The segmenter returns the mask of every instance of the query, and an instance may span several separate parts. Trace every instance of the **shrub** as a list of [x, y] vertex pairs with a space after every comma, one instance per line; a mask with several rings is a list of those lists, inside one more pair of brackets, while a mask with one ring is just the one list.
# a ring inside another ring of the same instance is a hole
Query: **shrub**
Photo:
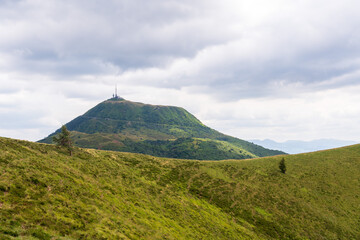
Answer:
[[286, 159], [282, 158], [279, 164], [279, 168], [282, 173], [285, 174], [286, 172], [286, 167], [285, 160]]

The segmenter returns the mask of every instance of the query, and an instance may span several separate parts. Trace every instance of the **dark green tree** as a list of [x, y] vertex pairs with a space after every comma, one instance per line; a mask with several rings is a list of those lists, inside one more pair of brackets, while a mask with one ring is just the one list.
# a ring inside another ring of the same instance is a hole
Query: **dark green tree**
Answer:
[[58, 147], [62, 147], [67, 149], [71, 157], [73, 150], [73, 145], [72, 141], [70, 137], [70, 133], [67, 129], [65, 125], [64, 124], [61, 128], [61, 132], [55, 136], [53, 137], [53, 141]]
[[283, 157], [279, 163], [279, 168], [281, 172], [285, 174], [286, 172], [286, 167], [285, 160]]

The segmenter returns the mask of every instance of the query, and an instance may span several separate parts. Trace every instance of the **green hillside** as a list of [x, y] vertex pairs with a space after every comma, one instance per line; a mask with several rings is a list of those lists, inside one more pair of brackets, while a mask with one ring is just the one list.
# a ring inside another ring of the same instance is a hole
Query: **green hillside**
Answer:
[[[77, 149], [71, 158], [66, 152], [51, 145], [1, 138], [0, 140], [0, 239], [259, 239], [360, 239], [360, 145], [306, 154], [279, 156], [249, 160], [201, 161], [159, 158], [140, 154], [84, 149]], [[285, 156], [287, 170], [286, 174], [279, 173], [278, 162]]]
[[[66, 124], [67, 128], [72, 132], [72, 137], [76, 145], [81, 147], [149, 154], [156, 156], [163, 157], [194, 159], [222, 160], [223, 159], [242, 159], [255, 157], [270, 156], [284, 154], [280, 151], [270, 150], [243, 140], [228, 136], [214, 130], [204, 125], [196, 118], [184, 109], [177, 107], [152, 105], [128, 101], [121, 98], [113, 98], [99, 104], [84, 114], [78, 117]], [[52, 143], [52, 136], [60, 131], [60, 129], [48, 137], [40, 141], [43, 143]]]

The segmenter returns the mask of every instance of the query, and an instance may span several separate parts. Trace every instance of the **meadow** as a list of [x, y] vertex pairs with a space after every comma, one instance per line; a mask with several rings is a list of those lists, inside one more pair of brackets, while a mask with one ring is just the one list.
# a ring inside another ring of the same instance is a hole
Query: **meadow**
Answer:
[[[201, 161], [161, 158], [140, 154], [77, 148], [72, 156], [53, 145], [43, 144], [4, 138], [0, 139], [0, 239], [260, 239], [360, 239], [360, 145], [304, 154], [278, 156], [245, 160]], [[285, 174], [281, 173], [278, 166], [281, 158], [285, 158], [287, 170]]]

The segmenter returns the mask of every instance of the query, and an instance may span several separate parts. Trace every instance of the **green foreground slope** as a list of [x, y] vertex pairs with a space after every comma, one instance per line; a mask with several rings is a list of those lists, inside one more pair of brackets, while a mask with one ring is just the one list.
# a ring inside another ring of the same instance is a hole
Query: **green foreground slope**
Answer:
[[77, 149], [72, 158], [52, 145], [0, 138], [0, 239], [360, 239], [360, 145], [313, 153], [286, 156], [287, 174], [281, 174], [277, 166], [282, 156], [240, 161], [198, 161], [158, 158], [146, 155], [85, 149]]
[[[76, 146], [89, 148], [149, 154], [153, 156], [205, 160], [242, 159], [283, 154], [284, 152], [267, 149], [255, 144], [239, 139], [225, 135], [208, 127], [203, 124], [194, 116], [181, 107], [153, 105], [128, 101], [121, 98], [112, 98], [99, 104], [85, 113], [66, 124], [67, 128], [72, 132], [72, 138]], [[60, 129], [39, 142], [46, 143], [52, 143], [52, 136], [60, 131]]]

